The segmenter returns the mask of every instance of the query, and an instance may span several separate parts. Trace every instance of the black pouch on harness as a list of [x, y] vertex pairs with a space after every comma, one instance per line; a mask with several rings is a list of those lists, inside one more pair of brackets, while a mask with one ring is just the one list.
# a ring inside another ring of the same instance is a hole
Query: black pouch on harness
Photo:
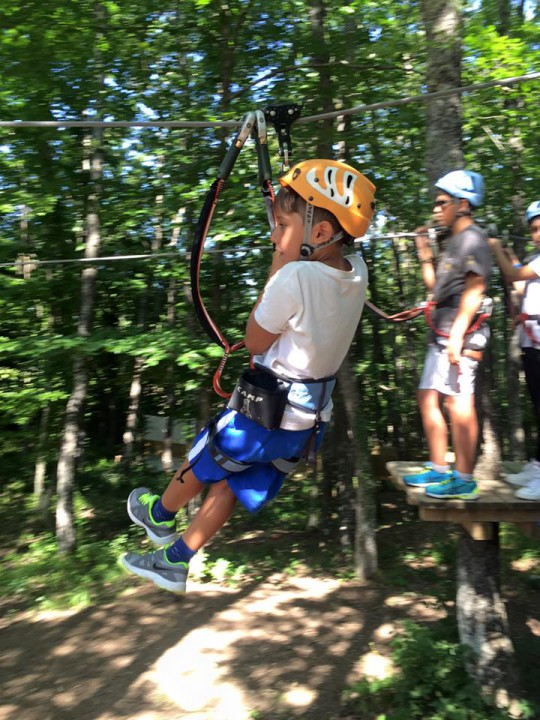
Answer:
[[228, 404], [229, 408], [233, 409], [266, 428], [270, 430], [279, 428], [287, 402], [290, 383], [280, 379], [269, 373], [259, 369], [249, 369], [244, 371], [238, 381]]

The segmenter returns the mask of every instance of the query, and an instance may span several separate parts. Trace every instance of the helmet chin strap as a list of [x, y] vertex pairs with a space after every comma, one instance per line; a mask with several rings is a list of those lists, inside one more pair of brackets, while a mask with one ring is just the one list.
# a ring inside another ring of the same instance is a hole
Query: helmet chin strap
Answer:
[[310, 257], [318, 250], [333, 244], [344, 238], [344, 231], [339, 231], [336, 233], [328, 240], [319, 244], [313, 245], [310, 243], [310, 239], [313, 222], [314, 206], [307, 202], [306, 206], [304, 222], [304, 233], [303, 242], [300, 248], [300, 260], [305, 260]]

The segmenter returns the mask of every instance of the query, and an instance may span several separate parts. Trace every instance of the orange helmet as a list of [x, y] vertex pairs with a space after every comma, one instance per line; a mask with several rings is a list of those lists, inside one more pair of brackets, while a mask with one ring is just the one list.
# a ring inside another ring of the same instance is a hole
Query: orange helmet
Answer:
[[375, 188], [374, 184], [354, 168], [340, 161], [317, 159], [298, 163], [279, 179], [282, 186], [292, 188], [307, 202], [316, 207], [324, 208], [333, 214], [346, 232], [353, 237], [360, 237], [364, 236], [374, 212], [374, 198]]

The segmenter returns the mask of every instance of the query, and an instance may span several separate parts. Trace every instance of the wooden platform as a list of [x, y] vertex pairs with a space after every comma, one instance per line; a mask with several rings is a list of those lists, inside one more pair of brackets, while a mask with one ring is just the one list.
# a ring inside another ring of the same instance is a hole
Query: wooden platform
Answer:
[[[514, 496], [516, 488], [501, 480], [489, 480], [478, 478], [480, 497], [475, 500], [441, 500], [427, 496], [424, 488], [415, 488], [405, 485], [401, 477], [421, 471], [424, 467], [421, 462], [392, 461], [387, 463], [386, 467], [396, 487], [406, 492], [408, 504], [418, 506], [420, 519], [431, 521], [459, 522], [469, 529], [470, 525], [478, 523], [508, 522], [517, 523], [526, 534], [540, 538], [540, 528], [536, 525], [540, 519], [540, 501], [520, 500]], [[517, 472], [521, 466], [514, 463], [506, 466], [505, 471]], [[482, 531], [478, 527], [476, 532], [472, 533], [477, 539], [481, 539]]]

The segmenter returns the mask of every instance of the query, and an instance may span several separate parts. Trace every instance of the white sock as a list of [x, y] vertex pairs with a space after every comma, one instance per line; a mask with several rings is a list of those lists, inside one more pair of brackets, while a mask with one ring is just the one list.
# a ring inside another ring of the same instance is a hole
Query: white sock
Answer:
[[432, 469], [439, 473], [444, 473], [448, 472], [448, 465], [438, 465], [434, 463], [431, 464]]
[[473, 474], [465, 473], [456, 471], [456, 473], [459, 477], [461, 479], [467, 482], [471, 482], [473, 479]]

